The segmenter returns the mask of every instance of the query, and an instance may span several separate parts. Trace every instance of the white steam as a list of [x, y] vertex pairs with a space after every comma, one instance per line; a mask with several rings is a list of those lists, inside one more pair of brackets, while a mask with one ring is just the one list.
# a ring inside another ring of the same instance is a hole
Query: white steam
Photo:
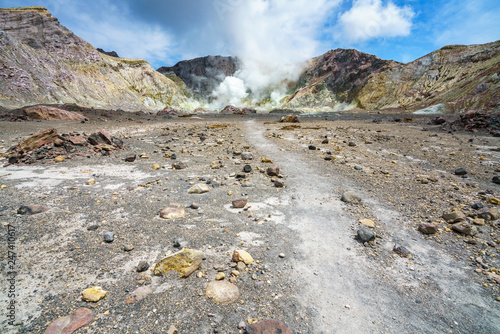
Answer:
[[342, 0], [263, 0], [243, 1], [227, 0], [225, 10], [219, 13], [224, 23], [227, 42], [231, 47], [230, 53], [240, 59], [241, 69], [235, 73], [233, 77], [227, 77], [213, 93], [214, 101], [211, 105], [212, 108], [224, 107], [227, 103], [239, 106], [259, 105], [263, 108], [275, 107], [280, 105], [288, 90], [288, 84], [298, 79], [306, 61], [316, 55], [317, 49], [319, 45], [317, 33], [322, 30], [333, 10]]

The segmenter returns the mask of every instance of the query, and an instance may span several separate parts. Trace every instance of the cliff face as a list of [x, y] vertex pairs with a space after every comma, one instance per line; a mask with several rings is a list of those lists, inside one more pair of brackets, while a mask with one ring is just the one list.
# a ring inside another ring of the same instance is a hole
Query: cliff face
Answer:
[[489, 44], [465, 46], [448, 46], [427, 55], [408, 64], [404, 64], [385, 60], [353, 50], [334, 50], [312, 60], [308, 64], [298, 83], [298, 89], [287, 101], [283, 107], [296, 108], [308, 107], [313, 108], [324, 107], [336, 109], [354, 108], [355, 107], [375, 110], [389, 108], [404, 108], [415, 110], [438, 104], [444, 104], [446, 109], [451, 112], [465, 111], [471, 109], [498, 110], [500, 102], [500, 40]]
[[0, 107], [13, 108], [36, 104], [76, 103], [83, 106], [107, 109], [118, 109], [134, 111], [141, 110], [157, 111], [168, 105], [180, 106], [188, 101], [178, 86], [171, 80], [155, 71], [148, 63], [142, 60], [111, 57], [100, 53], [91, 45], [64, 27], [43, 7], [27, 7], [25, 8], [0, 9], [0, 78], [2, 82], [0, 86]]
[[227, 76], [231, 76], [237, 71], [239, 67], [237, 59], [232, 57], [214, 56], [207, 56], [190, 60], [182, 61], [171, 67], [162, 67], [158, 69], [158, 72], [165, 74], [172, 72], [186, 83], [186, 85], [196, 93], [204, 97], [209, 97], [211, 94]]

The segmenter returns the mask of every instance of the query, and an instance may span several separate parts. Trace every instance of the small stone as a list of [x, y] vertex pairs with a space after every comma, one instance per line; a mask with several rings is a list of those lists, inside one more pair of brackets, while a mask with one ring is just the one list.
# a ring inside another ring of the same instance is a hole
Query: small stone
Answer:
[[240, 321], [240, 322], [237, 327], [239, 329], [244, 329], [246, 327], [246, 323], [244, 321]]
[[114, 241], [114, 233], [112, 232], [108, 232], [104, 233], [104, 241], [108, 243], [110, 243]]
[[453, 211], [453, 212], [445, 214], [443, 214], [442, 218], [448, 223], [455, 223], [465, 221], [466, 216], [465, 215], [463, 212], [459, 211]]
[[485, 219], [479, 218], [475, 218], [477, 219], [472, 220], [473, 224], [479, 226], [485, 226]]
[[433, 234], [437, 233], [437, 225], [435, 224], [427, 223], [423, 223], [419, 225], [418, 230], [419, 231], [424, 234]]
[[262, 158], [261, 162], [264, 163], [271, 163], [274, 162], [270, 159], [266, 158]]
[[22, 205], [17, 211], [18, 214], [25, 215], [33, 215], [45, 212], [50, 210], [50, 208], [46, 206], [40, 205]]
[[240, 272], [236, 270], [232, 270], [234, 271], [231, 271], [231, 275], [236, 276], [234, 277], [238, 277], [240, 274]]
[[127, 304], [131, 303], [135, 303], [145, 298], [149, 295], [153, 293], [152, 289], [149, 286], [145, 285], [147, 286], [142, 286], [138, 288], [130, 293], [129, 294], [128, 298], [126, 301]]
[[179, 271], [179, 277], [187, 277], [197, 270], [201, 264], [203, 259], [203, 253], [199, 251], [187, 249], [182, 250], [182, 251], [168, 256], [157, 263], [153, 271], [155, 275], [161, 275], [171, 270]]
[[161, 168], [159, 164], [155, 163], [152, 167], [153, 170], [159, 170]]
[[82, 300], [88, 302], [96, 302], [100, 300], [106, 296], [107, 291], [103, 291], [101, 287], [92, 287], [94, 288], [89, 288], [85, 290], [81, 293], [82, 297]]
[[249, 165], [245, 165], [243, 168], [243, 172], [248, 173], [250, 173], [252, 171], [252, 167]]
[[496, 205], [500, 205], [500, 199], [493, 197], [489, 197], [488, 200], [489, 203]]
[[203, 278], [204, 275], [202, 271], [200, 271], [197, 273], [197, 277], [199, 278]]
[[358, 239], [364, 243], [364, 242], [368, 242], [374, 240], [375, 240], [375, 234], [371, 230], [365, 229], [359, 229], [357, 232]]
[[95, 179], [94, 178], [90, 178], [92, 179], [87, 180], [86, 184], [88, 185], [92, 185], [96, 183]]
[[160, 217], [164, 219], [174, 219], [181, 218], [185, 217], [185, 212], [184, 208], [171, 207], [167, 207], [160, 212]]
[[272, 181], [275, 187], [280, 188], [284, 187], [285, 185], [283, 181], [279, 179], [272, 179]]
[[64, 161], [66, 159], [62, 156], [58, 156], [55, 158], [55, 162], [59, 163]]
[[214, 281], [210, 282], [206, 289], [206, 297], [212, 300], [218, 304], [225, 305], [230, 304], [236, 301], [239, 297], [239, 290], [237, 286], [227, 281]]
[[200, 208], [200, 206], [198, 204], [194, 203], [192, 203], [189, 207], [192, 209], [196, 210]]
[[484, 205], [481, 203], [476, 203], [472, 205], [471, 208], [475, 210], [479, 210], [484, 208]]
[[244, 208], [247, 204], [248, 200], [244, 198], [240, 198], [242, 199], [239, 199], [232, 201], [232, 206], [235, 208]]
[[191, 187], [188, 191], [188, 193], [193, 194], [202, 194], [210, 191], [209, 185], [200, 183]]
[[229, 282], [234, 284], [235, 282], [236, 284], [237, 280], [236, 276], [232, 276], [229, 278]]
[[359, 223], [363, 225], [371, 228], [375, 228], [376, 226], [374, 221], [370, 219], [362, 219], [358, 221], [360, 222]]
[[308, 148], [310, 150], [316, 150], [317, 149], [316, 146], [312, 145], [309, 145]]
[[45, 331], [44, 334], [70, 334], [79, 329], [91, 323], [93, 319], [93, 315], [91, 310], [86, 308], [79, 308], [69, 315], [59, 318], [51, 323], [50, 324]]
[[177, 328], [173, 325], [171, 325], [168, 330], [167, 333], [168, 334], [179, 334]]
[[392, 250], [402, 257], [407, 258], [411, 258], [412, 256], [411, 252], [408, 249], [401, 245], [395, 245]]
[[134, 245], [128, 244], [124, 246], [123, 249], [125, 252], [129, 252], [133, 250], [136, 247], [132, 246]]
[[149, 269], [149, 265], [147, 261], [140, 261], [137, 267], [137, 272], [144, 272]]
[[350, 191], [346, 191], [348, 192], [343, 193], [341, 199], [343, 202], [351, 204], [360, 204], [361, 202], [361, 198], [357, 193]]
[[125, 159], [125, 162], [133, 162], [135, 161], [137, 156], [135, 155], [137, 154], [129, 154], [131, 155], [127, 155]]
[[494, 221], [500, 218], [500, 213], [498, 209], [496, 208], [483, 208], [485, 209], [481, 209], [478, 213], [478, 217], [490, 221]]
[[359, 171], [362, 170], [362, 167], [361, 167], [357, 165], [354, 167], [354, 169]]
[[466, 235], [473, 236], [476, 234], [477, 234], [477, 228], [466, 222], [458, 222], [460, 223], [453, 224], [451, 228], [453, 230]]
[[177, 170], [182, 170], [187, 168], [189, 166], [185, 163], [181, 162], [177, 162], [172, 164], [172, 169]]
[[247, 334], [272, 334], [276, 333], [285, 334], [292, 334], [292, 331], [287, 328], [286, 325], [279, 321], [275, 320], [266, 320], [259, 322], [250, 324], [246, 326], [246, 330]]
[[500, 176], [494, 176], [492, 180], [492, 182], [496, 184], [500, 184]]
[[285, 254], [284, 253], [280, 253], [279, 256], [281, 258], [285, 258]]
[[253, 154], [250, 152], [242, 152], [241, 157], [242, 160], [252, 160], [253, 158]]
[[461, 176], [468, 174], [467, 170], [464, 168], [458, 168], [460, 169], [456, 169], [454, 173], [456, 174], [454, 175]]
[[353, 147], [357, 146], [356, 143], [351, 141], [351, 142], [348, 143], [348, 146]]
[[278, 176], [280, 172], [280, 169], [278, 165], [275, 165], [268, 167], [266, 172], [268, 176]]
[[219, 272], [216, 276], [216, 280], [219, 281], [224, 279], [225, 278], [225, 274], [223, 272]]
[[92, 225], [88, 227], [87, 228], [88, 231], [93, 231], [97, 230], [100, 226], [95, 224], [93, 225]]
[[181, 248], [182, 245], [181, 244], [179, 241], [175, 241], [173, 244], [173, 247], [176, 248]]
[[237, 263], [236, 268], [237, 271], [242, 272], [246, 270], [246, 266], [244, 262], [241, 261]]
[[232, 259], [234, 262], [238, 262], [242, 261], [243, 262], [247, 265], [253, 265], [254, 263], [254, 261], [251, 255], [247, 252], [243, 250], [236, 250], [233, 252]]

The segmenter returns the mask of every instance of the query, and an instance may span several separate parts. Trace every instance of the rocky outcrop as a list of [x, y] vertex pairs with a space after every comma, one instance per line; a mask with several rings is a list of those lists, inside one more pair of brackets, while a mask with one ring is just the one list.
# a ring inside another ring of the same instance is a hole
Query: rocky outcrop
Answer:
[[30, 107], [24, 108], [24, 115], [30, 119], [43, 120], [68, 121], [82, 121], [87, 118], [83, 115], [74, 111], [69, 111], [53, 107], [45, 106], [32, 106]]
[[104, 50], [100, 48], [97, 48], [96, 50], [101, 53], [109, 56], [119, 58], [119, 56], [116, 51], [111, 51], [109, 52]]
[[167, 105], [180, 106], [187, 101], [185, 94], [173, 81], [158, 73], [144, 60], [111, 57], [100, 53], [91, 45], [64, 27], [43, 7], [26, 7], [20, 8], [0, 9], [0, 81], [0, 106], [11, 109], [36, 104], [52, 104], [75, 103], [82, 106], [106, 109], [120, 109], [130, 111], [144, 110], [155, 111], [164, 109]]
[[376, 57], [353, 50], [345, 50], [339, 49], [331, 51], [310, 61], [299, 80], [297, 89], [282, 107], [291, 108], [316, 108], [323, 107], [339, 109], [361, 108], [375, 110], [390, 108], [401, 108], [416, 110], [438, 105], [442, 105], [441, 109], [451, 112], [460, 112], [472, 109], [499, 110], [500, 100], [500, 41], [487, 44], [464, 46], [448, 46], [407, 64], [383, 60]]
[[231, 76], [237, 71], [239, 67], [237, 59], [233, 57], [213, 56], [207, 56], [190, 60], [182, 61], [171, 67], [162, 67], [158, 69], [158, 72], [165, 74], [172, 72], [183, 81], [196, 93], [204, 97], [209, 97], [213, 90], [218, 87], [225, 77]]

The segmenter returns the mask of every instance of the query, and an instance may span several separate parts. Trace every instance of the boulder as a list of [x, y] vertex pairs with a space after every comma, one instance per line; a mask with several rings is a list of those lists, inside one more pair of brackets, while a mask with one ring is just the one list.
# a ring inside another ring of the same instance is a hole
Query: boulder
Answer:
[[28, 107], [24, 109], [24, 114], [31, 119], [42, 120], [67, 121], [81, 121], [86, 119], [85, 116], [77, 112], [72, 111], [68, 111], [61, 109], [53, 107], [39, 105], [37, 106]]

